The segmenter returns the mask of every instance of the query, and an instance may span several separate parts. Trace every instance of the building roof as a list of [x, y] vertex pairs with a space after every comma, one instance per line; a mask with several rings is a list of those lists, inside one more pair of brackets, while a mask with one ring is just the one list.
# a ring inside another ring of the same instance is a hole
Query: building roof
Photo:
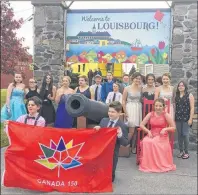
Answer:
[[78, 39], [78, 37], [76, 36], [69, 36], [66, 38], [70, 40], [73, 39]]
[[91, 31], [85, 32], [82, 31], [78, 33], [77, 36], [111, 36], [108, 32], [104, 31], [106, 32], [94, 32], [96, 33], [90, 32]]

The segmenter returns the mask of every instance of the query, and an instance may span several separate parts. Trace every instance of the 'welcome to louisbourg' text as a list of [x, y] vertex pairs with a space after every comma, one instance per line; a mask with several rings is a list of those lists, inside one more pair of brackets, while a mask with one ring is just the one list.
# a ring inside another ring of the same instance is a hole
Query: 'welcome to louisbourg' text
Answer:
[[158, 29], [158, 27], [159, 23], [157, 22], [110, 22], [109, 23], [110, 19], [108, 16], [104, 17], [96, 18], [91, 15], [89, 16], [82, 16], [82, 21], [89, 22], [99, 22], [94, 24], [96, 25], [94, 25], [97, 30], [122, 30], [120, 29], [128, 30], [126, 29], [131, 30], [139, 29], [148, 30], [146, 31], [151, 30]]

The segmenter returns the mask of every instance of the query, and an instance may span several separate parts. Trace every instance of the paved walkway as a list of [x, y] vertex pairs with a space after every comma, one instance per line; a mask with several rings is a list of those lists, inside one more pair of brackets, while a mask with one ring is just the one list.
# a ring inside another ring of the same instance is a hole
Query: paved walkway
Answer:
[[[114, 185], [114, 190], [113, 194], [162, 194], [166, 195], [171, 194], [176, 194], [180, 195], [183, 194], [187, 194], [191, 195], [193, 194], [197, 194], [197, 155], [195, 151], [191, 151], [189, 160], [184, 160], [176, 158], [176, 151], [174, 151], [174, 161], [177, 166], [177, 170], [173, 172], [163, 173], [153, 174], [155, 173], [143, 173], [139, 171], [136, 165], [135, 160], [135, 155], [133, 155], [129, 158], [120, 158], [117, 169], [116, 178]], [[41, 195], [39, 194], [47, 195], [45, 194], [56, 195], [54, 194], [60, 195], [67, 194], [65, 193], [60, 193], [56, 192], [48, 193], [43, 193], [21, 189], [1, 187], [1, 194], [7, 194], [11, 195], [20, 194], [25, 195], [32, 194]], [[1, 176], [4, 169], [4, 153], [5, 149], [1, 149], [1, 157], [2, 161], [1, 166]]]

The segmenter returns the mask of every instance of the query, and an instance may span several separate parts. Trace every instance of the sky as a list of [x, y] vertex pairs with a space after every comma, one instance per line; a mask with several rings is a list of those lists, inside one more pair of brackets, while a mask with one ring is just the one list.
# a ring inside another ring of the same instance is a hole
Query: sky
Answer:
[[[140, 9], [149, 8], [169, 8], [166, 2], [164, 1], [155, 1], [151, 2], [147, 1], [130, 1], [132, 2], [126, 1], [116, 1], [112, 3], [112, 1], [103, 1], [93, 2], [91, 1], [87, 2], [81, 1], [77, 1], [72, 4], [71, 9], [113, 9], [120, 8], [118, 9], [131, 8], [142, 8]], [[11, 2], [11, 6], [14, 10], [15, 16], [16, 19], [23, 18], [25, 21], [21, 28], [17, 32], [17, 36], [20, 37], [24, 37], [25, 39], [24, 43], [23, 44], [24, 46], [28, 46], [30, 48], [29, 51], [30, 54], [33, 54], [33, 20], [29, 21], [25, 19], [28, 19], [33, 13], [33, 7], [31, 3], [31, 1], [9, 1]], [[66, 2], [69, 3], [70, 1]], [[171, 1], [168, 2], [171, 3]]]

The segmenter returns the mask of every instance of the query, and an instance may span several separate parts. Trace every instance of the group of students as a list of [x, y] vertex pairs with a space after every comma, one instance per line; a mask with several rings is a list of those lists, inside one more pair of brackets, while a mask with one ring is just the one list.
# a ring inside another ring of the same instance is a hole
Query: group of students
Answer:
[[[53, 84], [53, 77], [49, 74], [45, 75], [41, 87], [38, 88], [35, 79], [30, 79], [28, 88], [22, 83], [22, 74], [15, 74], [13, 83], [8, 86], [6, 102], [1, 111], [1, 120], [11, 120], [21, 122], [32, 125], [43, 126], [53, 126], [59, 128], [73, 128], [73, 118], [67, 112], [65, 108], [65, 101], [70, 94], [76, 93], [80, 93], [88, 98], [96, 101], [100, 101], [109, 105], [109, 118], [103, 119], [95, 129], [98, 130], [102, 127], [118, 127], [118, 138], [116, 143], [114, 155], [112, 181], [115, 177], [115, 171], [118, 159], [118, 154], [120, 145], [128, 145], [134, 136], [135, 127], [140, 127], [148, 134], [141, 143], [141, 160], [139, 170], [147, 172], [162, 172], [171, 170], [175, 170], [176, 166], [173, 163], [173, 159], [168, 137], [168, 132], [177, 129], [180, 152], [177, 157], [185, 159], [189, 158], [188, 148], [189, 138], [189, 127], [192, 123], [194, 111], [194, 98], [192, 94], [188, 92], [188, 88], [184, 81], [179, 82], [175, 92], [173, 86], [170, 85], [171, 78], [169, 74], [163, 74], [161, 78], [161, 85], [156, 87], [155, 77], [152, 73], [145, 76], [145, 85], [142, 81], [142, 75], [136, 71], [132, 76], [130, 81], [129, 75], [124, 75], [122, 83], [114, 82], [112, 72], [107, 72], [107, 82], [102, 82], [102, 77], [99, 75], [94, 76], [95, 84], [90, 86], [88, 84], [88, 80], [86, 76], [79, 76], [79, 86], [74, 90], [70, 88], [71, 78], [67, 76], [63, 77], [58, 90]], [[154, 105], [154, 111], [147, 110], [147, 116], [142, 120], [142, 99], [145, 98], [151, 100], [155, 100]], [[170, 114], [165, 112], [165, 101], [170, 99], [171, 105]], [[120, 121], [119, 116], [123, 111], [125, 114], [125, 122]], [[136, 144], [132, 144], [132, 153], [136, 153]], [[53, 101], [59, 106], [55, 112]], [[152, 129], [147, 129], [146, 125], [149, 121]], [[24, 101], [24, 96], [27, 101], [25, 105]]]
[[[114, 101], [118, 101], [122, 104], [125, 115], [126, 122], [129, 129], [129, 140], [132, 140], [132, 148], [132, 153], [136, 153], [136, 143], [133, 139], [137, 136], [134, 136], [135, 129], [140, 126], [140, 124], [143, 119], [143, 99], [151, 100], [155, 100], [161, 98], [166, 101], [170, 101], [170, 115], [173, 120], [176, 124], [176, 128], [178, 133], [178, 139], [180, 152], [178, 155], [179, 158], [187, 159], [189, 156], [188, 148], [189, 142], [189, 130], [192, 125], [194, 113], [194, 98], [192, 93], [189, 93], [187, 84], [183, 81], [180, 81], [175, 87], [171, 85], [171, 77], [169, 73], [165, 73], [160, 77], [156, 79], [154, 74], [147, 74], [144, 78], [139, 72], [135, 72], [130, 78], [127, 74], [123, 75], [123, 79], [122, 83], [117, 83], [113, 81], [113, 76], [111, 72], [107, 72], [107, 82], [101, 83], [101, 77], [98, 75], [96, 75], [95, 80], [95, 85], [90, 86], [90, 90], [94, 93], [99, 85], [100, 92], [97, 101], [101, 101], [108, 104]], [[149, 111], [147, 107], [146, 115]]]

